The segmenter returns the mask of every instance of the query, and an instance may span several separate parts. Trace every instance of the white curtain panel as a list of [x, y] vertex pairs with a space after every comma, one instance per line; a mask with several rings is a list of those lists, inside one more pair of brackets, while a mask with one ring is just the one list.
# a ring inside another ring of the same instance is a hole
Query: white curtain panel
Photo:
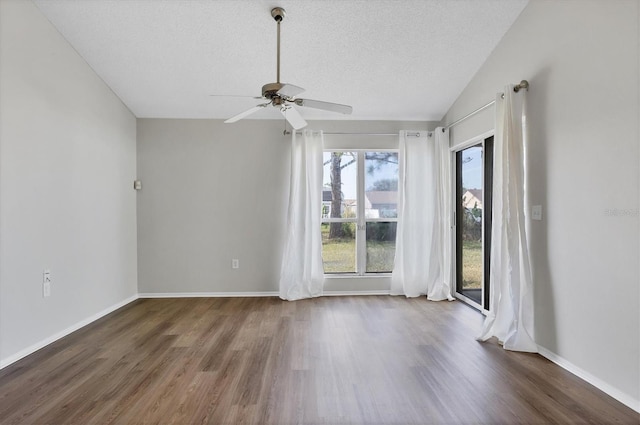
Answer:
[[485, 340], [495, 336], [506, 350], [537, 352], [537, 346], [533, 339], [534, 335], [533, 288], [525, 222], [525, 183], [526, 111], [525, 107], [526, 91], [513, 92], [514, 85], [505, 87], [503, 100], [500, 93], [496, 99], [496, 123], [494, 143], [493, 206], [491, 244], [491, 262], [490, 285], [492, 293], [490, 311], [485, 320], [482, 332], [478, 339]]
[[399, 183], [398, 187], [399, 205], [394, 269], [392, 274], [390, 294], [411, 297], [427, 295], [429, 299], [436, 300], [450, 299], [450, 281], [444, 279], [444, 263], [445, 259], [443, 254], [444, 232], [441, 225], [443, 213], [440, 209], [441, 194], [440, 161], [438, 160], [435, 136], [424, 131], [419, 132], [401, 131], [399, 143]]
[[432, 236], [431, 261], [428, 280], [428, 289], [427, 298], [434, 301], [453, 300], [451, 288], [453, 272], [452, 267], [452, 233], [451, 164], [451, 154], [449, 150], [449, 130], [439, 126], [433, 133], [434, 137], [428, 141], [434, 143], [434, 153], [435, 157], [433, 162], [435, 177], [435, 203], [434, 220], [432, 224]]
[[286, 233], [279, 286], [279, 297], [285, 300], [295, 300], [314, 297], [322, 295], [324, 278], [323, 274], [321, 228], [321, 208], [323, 137], [322, 132], [305, 130], [301, 137], [292, 131], [290, 190]]

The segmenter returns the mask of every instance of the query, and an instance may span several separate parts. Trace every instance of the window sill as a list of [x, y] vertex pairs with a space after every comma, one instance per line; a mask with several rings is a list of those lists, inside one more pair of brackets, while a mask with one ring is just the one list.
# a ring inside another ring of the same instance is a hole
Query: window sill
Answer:
[[347, 279], [345, 278], [351, 279], [374, 278], [390, 278], [392, 275], [392, 273], [373, 273], [361, 275], [353, 274], [341, 274], [338, 273], [334, 274], [324, 274], [324, 279]]

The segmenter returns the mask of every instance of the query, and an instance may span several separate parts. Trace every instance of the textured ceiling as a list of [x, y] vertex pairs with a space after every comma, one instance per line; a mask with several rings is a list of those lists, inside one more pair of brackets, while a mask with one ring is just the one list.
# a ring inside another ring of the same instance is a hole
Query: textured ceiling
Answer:
[[[262, 85], [276, 80], [276, 25], [269, 12], [274, 6], [285, 7], [287, 15], [282, 25], [282, 81], [306, 88], [301, 97], [353, 105], [353, 119], [440, 120], [526, 5], [527, 0], [332, 0], [215, 1], [210, 0], [34, 0], [38, 7], [87, 62], [123, 101], [137, 117], [180, 118], [227, 118], [257, 103], [255, 99], [212, 97], [208, 94], [260, 95]], [[300, 108], [306, 119], [343, 119], [342, 115]], [[252, 118], [282, 118], [272, 107], [255, 113]]]

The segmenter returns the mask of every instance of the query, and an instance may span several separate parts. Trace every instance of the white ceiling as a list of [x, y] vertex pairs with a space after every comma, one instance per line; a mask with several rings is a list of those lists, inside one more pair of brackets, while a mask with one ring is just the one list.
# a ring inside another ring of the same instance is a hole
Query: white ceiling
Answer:
[[[440, 120], [526, 5], [526, 0], [270, 0], [34, 0], [38, 7], [87, 62], [137, 117], [176, 118], [227, 118], [259, 102], [249, 98], [212, 97], [208, 94], [260, 95], [262, 85], [276, 80], [276, 24], [269, 13], [274, 6], [284, 7], [288, 13], [282, 25], [282, 81], [306, 88], [301, 97], [353, 105], [353, 119], [416, 120]], [[345, 116], [299, 107], [305, 119], [341, 119]], [[273, 107], [255, 113], [252, 118], [283, 118]]]

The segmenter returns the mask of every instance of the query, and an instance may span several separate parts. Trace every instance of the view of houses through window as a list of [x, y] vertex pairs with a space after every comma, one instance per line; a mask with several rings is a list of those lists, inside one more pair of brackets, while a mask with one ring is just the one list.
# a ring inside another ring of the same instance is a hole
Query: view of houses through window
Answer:
[[362, 275], [366, 273], [383, 273], [392, 271], [395, 252], [395, 243], [397, 220], [398, 188], [398, 151], [325, 151], [323, 158], [322, 225], [323, 259], [325, 273], [352, 273]]

